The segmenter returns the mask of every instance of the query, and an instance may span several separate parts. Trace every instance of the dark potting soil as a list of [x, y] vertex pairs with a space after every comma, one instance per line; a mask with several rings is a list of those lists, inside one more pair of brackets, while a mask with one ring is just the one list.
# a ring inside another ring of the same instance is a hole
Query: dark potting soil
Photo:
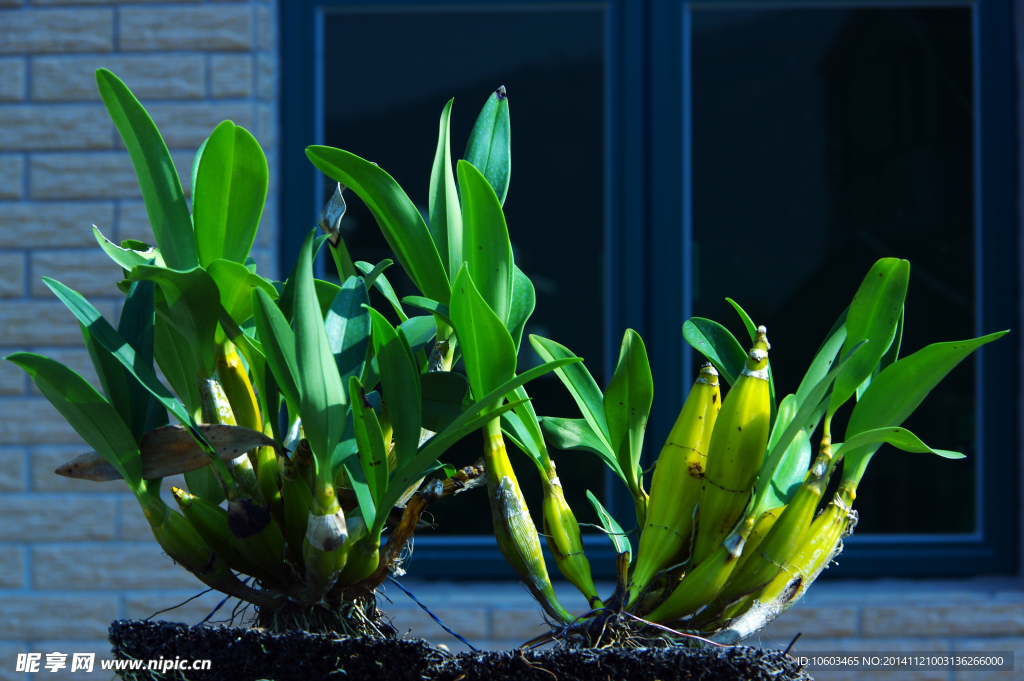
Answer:
[[336, 638], [299, 632], [276, 634], [261, 630], [218, 627], [191, 627], [177, 623], [122, 621], [112, 623], [109, 637], [117, 660], [172, 660], [212, 660], [211, 669], [186, 671], [120, 670], [120, 677], [133, 681], [173, 680], [178, 681], [314, 681], [320, 679], [344, 679], [348, 681], [493, 681], [511, 679], [526, 681], [708, 681], [712, 680], [775, 681], [813, 681], [794, 661], [779, 652], [743, 647], [728, 647], [577, 650], [565, 649], [464, 653], [453, 656], [420, 640], [357, 638]]

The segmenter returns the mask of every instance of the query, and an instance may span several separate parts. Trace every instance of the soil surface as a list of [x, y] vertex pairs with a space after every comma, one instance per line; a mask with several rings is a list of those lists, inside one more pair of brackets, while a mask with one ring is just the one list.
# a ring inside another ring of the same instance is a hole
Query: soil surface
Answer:
[[115, 621], [109, 629], [116, 660], [176, 659], [213, 661], [209, 671], [168, 671], [161, 674], [148, 670], [120, 671], [121, 677], [133, 681], [164, 679], [196, 681], [313, 681], [319, 679], [344, 679], [348, 681], [488, 681], [509, 679], [547, 681], [656, 681], [741, 680], [748, 681], [814, 681], [791, 659], [778, 652], [738, 646], [727, 647], [578, 650], [561, 649], [467, 653], [454, 656], [419, 640], [356, 638], [340, 638], [296, 632], [276, 634], [261, 630], [218, 627], [196, 627], [160, 622]]

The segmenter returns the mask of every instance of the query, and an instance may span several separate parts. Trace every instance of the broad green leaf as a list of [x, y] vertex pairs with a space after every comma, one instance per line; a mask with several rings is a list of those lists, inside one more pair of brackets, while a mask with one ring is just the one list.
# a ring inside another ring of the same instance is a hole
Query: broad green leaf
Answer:
[[520, 450], [524, 453], [540, 468], [541, 454], [521, 418], [514, 412], [506, 412], [500, 416], [500, 423], [503, 434], [509, 440]]
[[[508, 104], [505, 88], [501, 85], [488, 99], [477, 118], [468, 141], [464, 159], [480, 170], [487, 179], [503, 206], [506, 197], [510, 179], [510, 124]], [[460, 190], [465, 193], [465, 188], [461, 186], [460, 177]]]
[[253, 307], [255, 326], [267, 364], [291, 412], [295, 413], [301, 403], [298, 385], [298, 376], [299, 372], [295, 349], [295, 336], [283, 314], [266, 291], [258, 288], [253, 290]]
[[[409, 318], [404, 311], [388, 279], [380, 271], [373, 281], [373, 284], [389, 302], [395, 310], [400, 322], [403, 322]], [[367, 262], [357, 261], [355, 264], [356, 268], [366, 276], [373, 271], [374, 267]]]
[[525, 326], [536, 305], [536, 296], [534, 287], [531, 281], [518, 267], [513, 265], [513, 286], [510, 311], [507, 326], [512, 337], [518, 354]]
[[351, 376], [350, 381], [350, 393], [353, 414], [355, 435], [358, 446], [360, 463], [370, 491], [371, 496], [377, 506], [387, 489], [389, 473], [387, 451], [379, 421], [376, 414], [367, 399], [365, 393], [356, 376]]
[[368, 308], [372, 324], [383, 396], [391, 419], [396, 456], [400, 467], [413, 458], [418, 448], [421, 425], [421, 406], [422, 402], [419, 374], [412, 352], [404, 336], [393, 328], [385, 318], [375, 310]]
[[432, 300], [426, 298], [415, 296], [406, 296], [401, 301], [411, 306], [431, 312], [450, 327], [455, 327], [450, 319], [450, 312], [449, 307]]
[[904, 451], [915, 453], [932, 453], [948, 459], [960, 459], [966, 457], [961, 453], [934, 449], [928, 446], [910, 431], [901, 427], [886, 427], [862, 432], [852, 437], [849, 441], [837, 446], [833, 452], [833, 456], [838, 457], [841, 453], [848, 449], [852, 451], [865, 445], [884, 442], [892, 445]]
[[543, 431], [553, 446], [559, 449], [568, 450], [587, 451], [595, 454], [617, 475], [626, 483], [626, 478], [615, 456], [604, 441], [595, 433], [591, 424], [586, 419], [575, 419], [552, 417], [543, 417], [541, 424]]
[[[277, 298], [277, 291], [269, 281], [249, 271], [244, 265], [225, 259], [211, 261], [206, 267], [207, 272], [214, 281], [219, 292], [221, 305], [235, 323], [240, 324], [252, 316], [252, 291], [256, 288], [261, 288], [272, 298]], [[218, 342], [223, 336], [223, 331], [218, 331]]]
[[445, 106], [440, 117], [438, 142], [432, 169], [428, 197], [429, 231], [450, 280], [461, 269], [462, 257], [462, 218], [455, 178], [453, 174], [450, 147], [450, 116], [453, 103], [453, 98]]
[[154, 325], [154, 358], [164, 376], [189, 413], [196, 419], [200, 419], [201, 402], [197, 380], [199, 374], [192, 351], [183, 337], [161, 316], [156, 315]]
[[[854, 408], [847, 426], [845, 441], [850, 442], [858, 434], [882, 428], [900, 426], [921, 403], [931, 390], [954, 368], [974, 350], [1005, 335], [1009, 331], [1001, 331], [973, 339], [932, 344], [892, 364], [877, 376]], [[859, 482], [871, 458], [881, 444], [870, 444], [856, 449], [846, 448], [843, 479]]]
[[[289, 324], [293, 322], [294, 308], [294, 299], [295, 285], [297, 278], [296, 274], [299, 263], [297, 258], [285, 282], [281, 283], [279, 306]], [[313, 256], [314, 262], [323, 245], [329, 238], [325, 235], [320, 235], [315, 239], [313, 251]], [[333, 298], [333, 294], [328, 300], [326, 304], [328, 307]]]
[[640, 482], [637, 477], [644, 436], [653, 398], [653, 379], [645, 347], [639, 335], [631, 329], [627, 329], [622, 342], [619, 359], [614, 373], [605, 391], [603, 403], [611, 447], [617, 458], [621, 468], [627, 475], [627, 482], [632, 492], [637, 493]]
[[360, 278], [354, 276], [348, 278], [340, 289], [327, 313], [324, 324], [330, 348], [333, 354], [342, 385], [347, 385], [351, 376], [361, 376], [370, 339], [371, 321], [364, 305], [369, 305], [369, 300], [365, 286]]
[[129, 392], [126, 371], [118, 360], [92, 337], [86, 326], [80, 324], [84, 342], [101, 385], [104, 397], [119, 416], [123, 423], [130, 428], [133, 421], [132, 412], [132, 397]]
[[893, 258], [883, 258], [875, 263], [862, 282], [849, 307], [846, 319], [847, 338], [843, 346], [843, 354], [859, 341], [867, 340], [868, 344], [837, 379], [828, 412], [832, 414], [855, 393], [858, 387], [871, 376], [872, 372], [888, 349], [893, 338], [903, 307], [909, 279], [910, 265], [909, 261]]
[[328, 477], [329, 461], [344, 426], [347, 402], [333, 354], [328, 341], [313, 278], [312, 263], [315, 232], [311, 230], [300, 250], [295, 276], [294, 312], [295, 360], [299, 372], [295, 376], [299, 394], [301, 416], [305, 435], [317, 460], [319, 476]]
[[[784, 452], [770, 479], [759, 478], [756, 484], [757, 488], [767, 485], [764, 502], [766, 508], [776, 508], [787, 504], [802, 482], [810, 464], [812, 453], [809, 430], [805, 427], [797, 431], [791, 442]], [[773, 428], [767, 451], [772, 451], [784, 432], [797, 416], [798, 406], [796, 396], [791, 394], [785, 397], [779, 407], [778, 415]]]
[[168, 320], [186, 340], [193, 352], [196, 364], [203, 376], [210, 376], [215, 367], [215, 340], [220, 310], [220, 295], [215, 281], [206, 271], [198, 267], [185, 271], [181, 271], [141, 264], [133, 270], [131, 277], [133, 281], [149, 280], [155, 282], [160, 288], [167, 308]]
[[340, 286], [331, 282], [318, 279], [314, 279], [314, 288], [322, 319], [326, 319], [328, 313], [332, 304], [340, 291]]
[[[360, 458], [356, 456], [349, 456], [344, 459], [342, 464], [346, 470], [349, 482], [355, 493], [360, 512], [368, 526], [373, 527], [375, 523], [384, 521], [377, 518], [376, 510], [378, 506], [374, 500], [370, 487], [365, 475]], [[381, 505], [382, 512], [385, 507]], [[355, 439], [351, 443], [355, 445]], [[384, 512], [385, 518], [388, 513]]]
[[857, 402], [859, 400], [870, 385], [871, 382], [879, 373], [897, 360], [902, 341], [905, 308], [900, 311], [900, 316], [888, 349], [874, 369], [871, 375], [857, 388], [856, 395]]
[[[575, 400], [591, 430], [607, 452], [612, 453], [603, 403], [604, 396], [593, 377], [582, 363], [568, 365], [555, 371], [558, 376]], [[542, 359], [549, 361], [566, 358], [577, 358], [574, 354], [565, 347], [553, 341], [531, 334], [529, 338], [532, 345]]]
[[[135, 282], [131, 286], [119, 317], [117, 332], [135, 349], [136, 360], [152, 370], [154, 359], [155, 285], [151, 282]], [[141, 443], [151, 408], [150, 404], [153, 400], [148, 390], [137, 380], [119, 366], [125, 378], [131, 407], [131, 419], [128, 423], [136, 441]]]
[[467, 374], [474, 396], [484, 395], [513, 377], [516, 369], [516, 356], [514, 344], [503, 322], [486, 302], [474, 284], [468, 264], [464, 264], [453, 287], [451, 299], [451, 314], [462, 350]]
[[441, 371], [425, 373], [420, 375], [422, 406], [422, 427], [436, 433], [447, 427], [463, 413], [463, 405], [470, 389], [466, 377], [458, 373]]
[[52, 359], [32, 353], [18, 352], [4, 358], [25, 370], [43, 394], [80, 436], [122, 476], [134, 492], [144, 491], [141, 458], [138, 445], [131, 432], [114, 409], [87, 381], [70, 369]]
[[150, 247], [140, 250], [115, 245], [103, 236], [97, 227], [93, 226], [94, 237], [101, 248], [112, 260], [124, 270], [129, 272], [138, 265], [148, 264], [165, 265], [163, 259], [158, 249]]
[[208, 136], [198, 148], [194, 157], [191, 169], [191, 187], [194, 189], [197, 185], [197, 175], [199, 166], [204, 150], [210, 138]]
[[622, 528], [600, 502], [593, 493], [588, 490], [587, 497], [598, 516], [601, 525], [605, 530], [609, 539], [612, 543], [616, 554], [619, 554], [631, 552], [630, 542]]
[[398, 327], [405, 336], [414, 355], [420, 351], [425, 349], [435, 337], [437, 332], [436, 323], [433, 316], [424, 315], [412, 317], [401, 323]]
[[267, 194], [269, 175], [267, 161], [257, 141], [247, 130], [226, 119], [217, 126], [206, 141], [198, 162], [193, 189], [193, 221], [199, 264], [204, 267], [216, 260], [222, 259], [242, 264], [248, 256], [254, 241]]
[[747, 354], [732, 334], [721, 325], [714, 321], [694, 316], [683, 324], [683, 334], [688, 343], [708, 359], [730, 386], [734, 384], [744, 368]]
[[487, 180], [476, 167], [465, 161], [459, 161], [457, 168], [461, 193], [463, 228], [463, 258], [481, 295], [491, 309], [504, 324], [508, 322], [513, 283], [513, 259], [511, 246], [501, 204]]
[[87, 327], [91, 336], [120, 361], [122, 365], [188, 429], [198, 444], [211, 456], [215, 455], [214, 449], [197, 428], [195, 420], [180, 401], [171, 394], [157, 378], [151, 366], [138, 361], [134, 350], [83, 296], [57, 281], [44, 277], [43, 281], [68, 308], [75, 316], [81, 324]]
[[427, 227], [418, 209], [389, 174], [374, 164], [345, 151], [325, 146], [311, 146], [306, 149], [307, 155], [316, 167], [333, 179], [353, 190], [364, 202], [377, 221], [390, 247], [409, 276], [425, 296], [446, 304], [450, 295], [449, 279]]
[[166, 145], [149, 115], [123, 82], [107, 69], [97, 69], [96, 76], [98, 89], [105, 106], [123, 140], [133, 164], [157, 244], [168, 266], [180, 270], [187, 270], [199, 265], [191, 218], [176, 170]]
[[755, 484], [755, 498], [751, 513], [758, 517], [765, 511], [776, 506], [769, 505], [780, 495], [768, 482], [774, 479], [784, 460], [790, 455], [790, 447], [801, 431], [806, 432], [809, 437], [813, 432], [824, 413], [834, 380], [850, 361], [867, 343], [862, 341], [856, 345], [809, 391], [807, 396], [799, 405], [795, 416], [777, 439], [771, 434], [775, 443], [768, 451], [762, 469]]
[[[757, 334], [757, 327], [748, 313], [735, 301], [727, 297], [725, 300], [731, 305], [741, 318], [750, 338], [751, 345], [756, 342]], [[767, 365], [770, 393], [770, 401], [771, 409], [770, 424], [774, 424], [777, 417], [777, 406], [773, 374], [770, 356]]]

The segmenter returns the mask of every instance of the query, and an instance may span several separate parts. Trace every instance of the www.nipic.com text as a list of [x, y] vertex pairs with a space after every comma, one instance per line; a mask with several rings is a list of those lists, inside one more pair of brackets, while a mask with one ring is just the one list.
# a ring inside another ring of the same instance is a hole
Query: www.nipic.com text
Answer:
[[[23, 653], [17, 655], [16, 672], [55, 672], [65, 669], [75, 672], [79, 671], [92, 672], [95, 666], [95, 653], [72, 653], [70, 666], [68, 662], [69, 654], [56, 652], [46, 654], [44, 663], [42, 653]], [[100, 670], [140, 670], [144, 669], [162, 672], [174, 670], [188, 671], [197, 670], [211, 670], [211, 660], [184, 660], [179, 658], [171, 659], [160, 658], [151, 660], [100, 660]]]

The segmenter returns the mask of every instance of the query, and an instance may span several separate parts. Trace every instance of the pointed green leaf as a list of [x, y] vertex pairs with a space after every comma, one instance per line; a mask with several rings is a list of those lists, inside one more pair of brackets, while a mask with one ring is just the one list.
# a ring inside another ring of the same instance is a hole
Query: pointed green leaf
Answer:
[[464, 265], [456, 279], [451, 298], [451, 314], [463, 353], [466, 371], [474, 396], [485, 394], [515, 376], [516, 356], [514, 344], [503, 322], [486, 302], [476, 287], [468, 263]]
[[[769, 479], [758, 479], [756, 486], [768, 485], [763, 503], [767, 509], [780, 507], [787, 504], [802, 482], [809, 467], [812, 455], [812, 449], [809, 430], [805, 427], [797, 431], [790, 444], [782, 454], [780, 461]], [[796, 396], [791, 394], [785, 397], [779, 407], [778, 413], [768, 445], [768, 452], [772, 451], [784, 432], [791, 424], [797, 415], [798, 405]]]
[[365, 287], [368, 289], [374, 284], [378, 276], [388, 267], [394, 263], [389, 259], [385, 259], [372, 268], [373, 269], [365, 275]]
[[603, 403], [611, 447], [617, 458], [621, 468], [627, 475], [627, 481], [631, 490], [636, 494], [640, 481], [636, 474], [639, 465], [645, 431], [653, 399], [653, 379], [645, 347], [639, 335], [631, 329], [627, 329], [624, 335], [615, 372], [605, 391]]
[[726, 328], [714, 321], [698, 317], [692, 317], [683, 324], [683, 334], [688, 343], [707, 358], [730, 386], [734, 384], [745, 366], [746, 354], [741, 345]]
[[[731, 305], [741, 318], [750, 338], [751, 345], [756, 342], [757, 334], [757, 327], [748, 313], [735, 301], [727, 297], [725, 300]], [[770, 357], [767, 364], [770, 393], [770, 401], [771, 409], [770, 424], [774, 424], [777, 417], [777, 405], [775, 391], [774, 380]]]
[[165, 265], [158, 249], [151, 247], [141, 250], [117, 246], [104, 237], [97, 227], [93, 226], [93, 234], [100, 247], [111, 259], [123, 269], [129, 272], [138, 265], [150, 264]]
[[181, 270], [193, 268], [199, 264], [191, 219], [175, 166], [165, 143], [149, 115], [123, 82], [107, 69], [98, 69], [96, 73], [97, 85], [102, 99], [127, 149], [133, 164], [156, 241], [169, 267]]
[[[409, 318], [404, 311], [389, 281], [383, 273], [379, 272], [372, 282], [381, 293], [385, 297], [395, 310], [400, 321], [403, 322]], [[369, 275], [373, 271], [374, 267], [368, 263], [358, 260], [355, 264], [356, 268], [365, 275]]]
[[345, 151], [325, 146], [311, 146], [306, 149], [307, 155], [316, 167], [333, 179], [353, 190], [364, 202], [377, 221], [390, 247], [412, 280], [425, 296], [447, 304], [450, 293], [449, 280], [428, 229], [418, 209], [390, 175], [376, 165]]
[[412, 317], [401, 323], [398, 327], [405, 336], [414, 355], [427, 347], [435, 337], [437, 332], [436, 323], [434, 317], [425, 315]]
[[840, 322], [832, 329], [815, 356], [804, 376], [795, 394], [797, 403], [802, 404], [810, 392], [830, 370], [834, 361], [845, 342], [847, 335], [845, 323]]
[[[298, 267], [298, 260], [296, 260], [285, 282], [282, 283], [280, 293], [279, 306], [286, 319], [290, 325], [293, 321], [294, 309], [294, 301], [295, 283], [297, 279], [296, 274]], [[328, 238], [326, 235], [320, 235], [315, 239], [313, 250], [313, 260], [315, 261], [321, 248]], [[327, 302], [328, 307], [333, 296]]]
[[340, 289], [329, 309], [324, 322], [329, 345], [334, 357], [338, 372], [343, 385], [347, 385], [351, 376], [361, 376], [370, 339], [371, 321], [365, 306], [370, 304], [366, 289], [360, 277], [353, 276], [348, 278]]
[[[155, 285], [151, 282], [135, 282], [131, 286], [119, 317], [118, 332], [135, 351], [136, 361], [152, 370], [154, 359]], [[148, 390], [135, 378], [121, 368], [127, 384], [128, 395], [132, 406], [129, 426], [137, 442], [141, 442], [148, 421], [152, 398]]]
[[411, 306], [431, 312], [436, 316], [444, 323], [451, 327], [454, 326], [450, 319], [450, 312], [449, 307], [426, 298], [415, 296], [406, 296], [401, 301]]
[[834, 450], [833, 455], [838, 457], [841, 452], [848, 450], [853, 451], [865, 445], [877, 443], [888, 443], [904, 451], [915, 453], [932, 453], [948, 459], [960, 459], [966, 457], [961, 453], [934, 449], [928, 446], [909, 430], [897, 426], [877, 429], [862, 432], [854, 436], [847, 442], [843, 443]]
[[298, 382], [299, 371], [295, 350], [295, 336], [283, 314], [266, 291], [258, 288], [253, 290], [253, 307], [255, 326], [268, 367], [288, 405], [290, 413], [297, 413], [301, 403]]
[[199, 264], [205, 267], [216, 260], [222, 259], [241, 264], [249, 254], [254, 241], [267, 194], [269, 171], [266, 159], [257, 141], [248, 131], [230, 121], [223, 121], [214, 130], [206, 141], [199, 161], [193, 188], [193, 220]]
[[598, 516], [601, 525], [605, 530], [609, 539], [612, 543], [616, 554], [628, 553], [632, 550], [628, 539], [622, 528], [600, 502], [593, 493], [588, 490], [587, 497]]
[[618, 461], [606, 444], [594, 431], [592, 426], [586, 419], [576, 419], [553, 417], [546, 417], [541, 419], [541, 426], [547, 438], [555, 448], [565, 450], [586, 451], [597, 455], [612, 471], [626, 482], [626, 480]]
[[375, 505], [379, 507], [379, 503], [387, 489], [389, 471], [387, 451], [380, 425], [376, 414], [366, 398], [365, 392], [356, 376], [351, 376], [350, 381], [350, 392], [355, 434], [358, 445], [360, 463]]
[[414, 457], [418, 448], [421, 425], [421, 390], [419, 374], [412, 352], [402, 334], [394, 329], [386, 319], [375, 310], [368, 308], [373, 326], [374, 343], [377, 348], [377, 356], [383, 395], [391, 419], [396, 456], [401, 467]]
[[93, 338], [86, 326], [80, 324], [81, 330], [86, 347], [100, 383], [105, 398], [119, 416], [123, 423], [130, 427], [132, 423], [132, 399], [129, 393], [128, 383], [125, 370], [117, 359]]
[[438, 142], [432, 169], [428, 196], [429, 216], [429, 231], [450, 280], [461, 269], [462, 257], [462, 218], [457, 189], [452, 169], [450, 145], [450, 116], [453, 103], [453, 98], [445, 106], [440, 117]]
[[457, 168], [461, 193], [463, 225], [463, 258], [476, 285], [486, 303], [505, 325], [508, 320], [513, 284], [513, 257], [506, 224], [500, 202], [483, 174], [467, 161], [460, 161]]
[[527, 321], [534, 311], [536, 304], [536, 296], [534, 287], [531, 281], [518, 267], [513, 265], [513, 288], [510, 311], [507, 326], [512, 337], [518, 355], [522, 337]]
[[[506, 197], [510, 179], [510, 122], [508, 104], [505, 88], [501, 85], [488, 99], [481, 111], [471, 132], [465, 153], [464, 159], [480, 170], [487, 179], [503, 206]], [[461, 185], [460, 177], [460, 191], [466, 191]]]
[[[608, 453], [612, 453], [608, 432], [608, 428], [603, 406], [604, 396], [593, 377], [581, 362], [556, 370], [556, 373], [571, 394], [594, 435]], [[569, 349], [555, 342], [535, 335], [530, 335], [530, 342], [540, 357], [546, 361], [577, 357]]]
[[154, 355], [157, 365], [188, 412], [196, 419], [200, 418], [201, 400], [198, 389], [197, 378], [199, 374], [192, 351], [183, 337], [162, 317], [156, 315], [154, 325]]
[[225, 259], [211, 261], [206, 267], [207, 272], [214, 281], [219, 292], [221, 305], [235, 323], [240, 324], [252, 317], [252, 291], [256, 288], [261, 288], [272, 298], [277, 298], [277, 291], [269, 281], [249, 271], [244, 265]]

